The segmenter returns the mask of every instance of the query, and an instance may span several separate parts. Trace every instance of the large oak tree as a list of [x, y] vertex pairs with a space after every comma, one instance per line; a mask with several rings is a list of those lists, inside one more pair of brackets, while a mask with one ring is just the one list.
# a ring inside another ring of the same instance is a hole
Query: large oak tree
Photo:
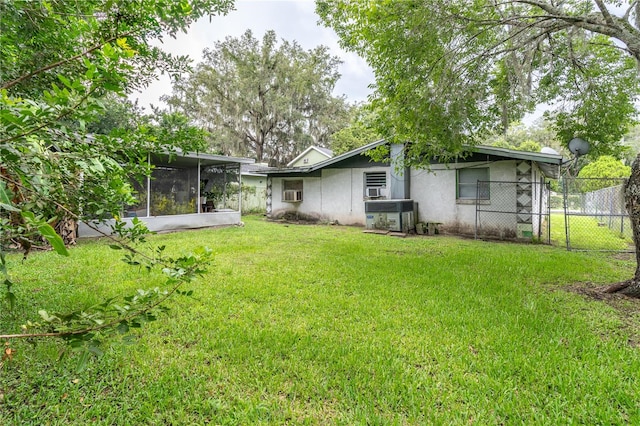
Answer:
[[319, 46], [310, 50], [304, 50], [297, 42], [279, 41], [274, 31], [267, 31], [260, 42], [249, 29], [239, 38], [229, 37], [204, 50], [204, 61], [198, 65], [195, 71], [175, 83], [173, 96], [166, 98], [167, 102], [190, 117], [213, 135], [213, 149], [226, 154], [254, 157], [259, 162], [268, 161], [278, 165], [284, 165], [310, 145], [329, 146], [329, 136], [348, 122], [348, 107], [343, 98], [333, 96], [332, 92], [339, 77], [337, 69], [340, 62], [338, 58], [330, 55], [326, 46]]
[[[318, 0], [317, 10], [322, 20], [336, 31], [345, 47], [362, 55], [374, 70], [377, 86], [373, 102], [379, 113], [379, 130], [388, 139], [413, 142], [406, 154], [409, 162], [419, 164], [433, 155], [453, 155], [464, 150], [465, 146], [481, 142], [492, 132], [506, 129], [508, 125], [539, 105], [546, 105], [546, 117], [561, 140], [568, 141], [575, 136], [588, 140], [595, 156], [618, 152], [622, 137], [636, 119], [640, 77], [640, 1], [570, 0], [562, 1], [520, 0], [506, 1], [484, 0], [452, 0], [360, 1]], [[632, 176], [626, 188], [627, 209], [632, 219], [638, 264], [635, 277], [624, 285], [626, 293], [640, 296], [640, 156], [634, 162]]]

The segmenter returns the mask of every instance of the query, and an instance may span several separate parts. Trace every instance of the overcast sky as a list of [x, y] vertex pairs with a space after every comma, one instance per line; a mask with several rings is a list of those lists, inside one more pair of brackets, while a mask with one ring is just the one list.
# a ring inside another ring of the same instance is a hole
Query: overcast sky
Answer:
[[[311, 0], [235, 0], [235, 10], [224, 16], [212, 17], [210, 23], [208, 17], [202, 19], [192, 26], [187, 34], [181, 34], [175, 39], [168, 37], [164, 39], [163, 50], [171, 53], [190, 56], [194, 61], [193, 66], [202, 60], [202, 52], [205, 47], [213, 47], [214, 41], [223, 40], [226, 36], [240, 37], [247, 29], [251, 29], [255, 38], [261, 40], [266, 31], [274, 30], [279, 38], [291, 41], [296, 40], [304, 49], [308, 50], [320, 45], [328, 46], [333, 55], [340, 57], [343, 62], [339, 69], [341, 76], [334, 91], [334, 95], [346, 95], [349, 102], [364, 101], [371, 91], [368, 87], [374, 80], [373, 74], [364, 60], [352, 53], [347, 53], [339, 47], [337, 37], [333, 31], [318, 24], [319, 17], [315, 14], [315, 2]], [[158, 106], [162, 105], [159, 99], [162, 95], [171, 93], [171, 86], [168, 76], [161, 76], [161, 80], [153, 84], [143, 92], [132, 95], [132, 99], [138, 98], [140, 106], [146, 107], [150, 104]]]

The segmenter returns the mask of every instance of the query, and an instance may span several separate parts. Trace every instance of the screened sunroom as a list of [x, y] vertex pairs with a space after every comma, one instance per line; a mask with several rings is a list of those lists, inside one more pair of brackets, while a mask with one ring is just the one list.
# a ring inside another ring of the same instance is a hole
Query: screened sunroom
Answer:
[[[148, 160], [153, 167], [152, 175], [142, 182], [132, 182], [139, 204], [124, 207], [122, 217], [126, 220], [136, 217], [144, 221], [151, 231], [165, 231], [237, 224], [241, 222], [241, 182], [240, 164], [254, 163], [252, 159], [205, 154], [182, 154], [178, 155], [160, 154], [150, 154]], [[80, 237], [99, 236], [97, 232], [81, 222], [78, 231]], [[108, 225], [99, 225], [103, 229], [108, 229]]]

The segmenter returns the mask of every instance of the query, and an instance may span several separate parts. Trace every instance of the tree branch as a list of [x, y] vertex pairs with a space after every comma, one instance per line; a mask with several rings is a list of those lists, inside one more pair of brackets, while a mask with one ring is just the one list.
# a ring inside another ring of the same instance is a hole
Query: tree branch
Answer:
[[[123, 321], [128, 321], [137, 317], [144, 313], [148, 312], [160, 305], [175, 293], [182, 284], [185, 282], [179, 279], [176, 284], [162, 297], [150, 305], [136, 311], [131, 312], [129, 315], [116, 318], [109, 322], [91, 327], [78, 330], [73, 330], [58, 332], [6, 334], [0, 335], [0, 339], [6, 340], [13, 338], [25, 338], [48, 337], [63, 337], [86, 334], [91, 332], [98, 331], [115, 326]], [[197, 269], [197, 265], [187, 270], [187, 273], [192, 273]]]
[[93, 46], [79, 54], [69, 58], [61, 60], [19, 77], [0, 86], [0, 89], [8, 89], [34, 76], [78, 59], [85, 56], [94, 51], [100, 48], [106, 44], [118, 39], [132, 34], [134, 32], [127, 32], [125, 33], [113, 36]]
[[594, 1], [600, 10], [605, 20], [609, 25], [614, 26], [615, 26], [615, 23], [609, 11], [606, 6], [602, 0], [594, 0]]
[[42, 129], [51, 125], [56, 122], [61, 120], [67, 117], [81, 106], [84, 101], [85, 101], [97, 90], [98, 86], [96, 86], [83, 95], [80, 99], [77, 104], [68, 109], [54, 118], [26, 132], [16, 135], [0, 140], [0, 144], [7, 143], [30, 135]]

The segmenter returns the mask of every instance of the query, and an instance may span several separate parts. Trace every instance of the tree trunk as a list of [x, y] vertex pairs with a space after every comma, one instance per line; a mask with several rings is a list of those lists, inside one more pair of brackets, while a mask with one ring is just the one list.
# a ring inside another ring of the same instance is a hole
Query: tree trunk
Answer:
[[622, 283], [611, 286], [605, 291], [608, 293], [621, 293], [633, 297], [640, 298], [640, 152], [632, 164], [631, 176], [629, 178], [625, 187], [625, 204], [630, 220], [632, 228], [635, 247], [636, 261], [636, 270], [633, 278]]
[[77, 222], [71, 217], [66, 215], [58, 220], [55, 225], [54, 230], [60, 235], [63, 240], [65, 245], [68, 246], [75, 245], [77, 237]]

